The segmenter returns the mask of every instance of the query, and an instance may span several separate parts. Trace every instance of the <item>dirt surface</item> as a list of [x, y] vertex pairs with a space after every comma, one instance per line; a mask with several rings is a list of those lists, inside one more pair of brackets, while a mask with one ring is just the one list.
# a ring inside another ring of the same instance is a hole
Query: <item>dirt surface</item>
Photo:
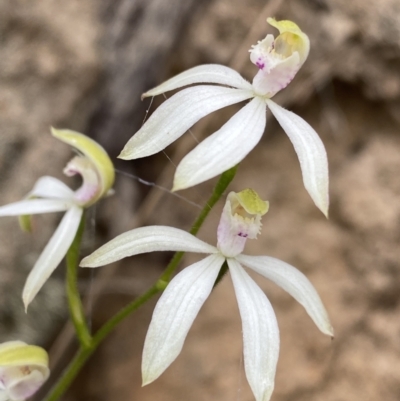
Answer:
[[[336, 332], [333, 342], [319, 332], [303, 309], [290, 296], [265, 279], [252, 275], [269, 297], [275, 309], [281, 331], [281, 350], [273, 401], [335, 401], [372, 400], [398, 401], [400, 397], [400, 225], [400, 186], [398, 176], [400, 169], [399, 103], [400, 97], [400, 6], [397, 0], [348, 2], [340, 0], [269, 1], [212, 0], [194, 13], [164, 66], [160, 80], [202, 62], [235, 65], [250, 80], [255, 68], [248, 60], [247, 48], [271, 31], [263, 20], [265, 14], [295, 20], [310, 37], [313, 50], [298, 77], [275, 99], [308, 121], [319, 133], [327, 149], [330, 165], [330, 220], [326, 220], [314, 206], [302, 184], [298, 160], [289, 140], [270, 114], [263, 139], [241, 166], [230, 190], [252, 187], [271, 205], [258, 240], [248, 242], [246, 254], [275, 256], [299, 268], [313, 283], [324, 301]], [[14, 8], [4, 1], [1, 19], [3, 30], [0, 69], [0, 119], [3, 124], [0, 171], [2, 204], [23, 197], [38, 176], [45, 174], [59, 175], [70, 151], [49, 138], [48, 125], [59, 124], [84, 131], [93, 117], [92, 110], [100, 85], [105, 36], [101, 13], [94, 3], [40, 1], [36, 6], [19, 5]], [[180, 400], [201, 401], [210, 399], [248, 401], [253, 399], [243, 371], [241, 324], [231, 282], [228, 275], [205, 303], [176, 362], [154, 383], [142, 389], [140, 373], [141, 350], [155, 301], [124, 322], [99, 349], [63, 400]], [[18, 234], [16, 220], [2, 218], [0, 228], [1, 254], [0, 305], [1, 339], [15, 337], [47, 344], [65, 313], [61, 275], [53, 277], [25, 318], [19, 298], [25, 276], [53, 229], [56, 220], [40, 219], [34, 239]], [[165, 224], [188, 230], [198, 208], [165, 192], [156, 200], [151, 189], [126, 177], [118, 177], [116, 197], [104, 201], [97, 211], [98, 222], [86, 239], [86, 251], [137, 224]], [[151, 284], [170, 259], [170, 253], [131, 258], [120, 263], [90, 313], [94, 329]], [[164, 154], [136, 163], [126, 163], [126, 170], [152, 181], [172, 168]], [[198, 139], [216, 130], [237, 108], [223, 109], [192, 129]], [[212, 213], [198, 236], [214, 244], [222, 202]], [[200, 205], [208, 198], [215, 179], [180, 194]], [[176, 164], [179, 160], [179, 143], [166, 150]], [[149, 193], [148, 204], [135, 215], [135, 207]], [[187, 255], [181, 269], [199, 258]], [[101, 271], [96, 271], [90, 282], [101, 280]], [[172, 173], [161, 184], [170, 185]]]

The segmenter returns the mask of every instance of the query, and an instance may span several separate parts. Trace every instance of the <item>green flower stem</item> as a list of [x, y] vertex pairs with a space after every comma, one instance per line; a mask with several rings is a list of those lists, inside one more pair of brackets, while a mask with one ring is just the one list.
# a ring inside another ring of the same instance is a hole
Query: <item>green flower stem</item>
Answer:
[[83, 213], [79, 227], [75, 237], [67, 253], [66, 258], [67, 269], [66, 278], [66, 290], [70, 315], [72, 321], [75, 329], [76, 334], [82, 347], [88, 349], [91, 345], [92, 339], [86, 320], [77, 283], [77, 276], [79, 263], [80, 257], [79, 259], [80, 246], [84, 229], [85, 221], [85, 213]]
[[[167, 286], [174, 272], [183, 256], [184, 252], [176, 252], [174, 256], [157, 282], [144, 293], [122, 309], [103, 325], [92, 338], [88, 347], [81, 342], [81, 346], [74, 358], [66, 368], [62, 376], [52, 389], [44, 401], [57, 401], [65, 392], [69, 387], [87, 360], [97, 348], [104, 339], [113, 331], [116, 326], [155, 295], [163, 291]], [[222, 174], [210, 198], [191, 228], [190, 233], [196, 235], [207, 216], [213, 207], [221, 197], [236, 174], [237, 166], [236, 166]]]

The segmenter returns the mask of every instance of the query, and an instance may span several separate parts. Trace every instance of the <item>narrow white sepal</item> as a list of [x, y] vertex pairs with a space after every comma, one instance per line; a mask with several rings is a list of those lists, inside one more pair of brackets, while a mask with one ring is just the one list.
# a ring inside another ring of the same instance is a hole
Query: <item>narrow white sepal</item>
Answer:
[[185, 89], [179, 92], [166, 101], [159, 107], [156, 110], [142, 127], [126, 144], [119, 157], [126, 160], [145, 157], [156, 153], [164, 149], [180, 137], [198, 121], [205, 116], [212, 112], [222, 108], [245, 100], [253, 96], [252, 91], [248, 90], [235, 89], [215, 86], [202, 85]]
[[206, 139], [182, 159], [176, 170], [174, 181], [173, 190], [177, 190], [187, 188], [203, 182], [220, 174], [242, 161], [253, 148], [257, 145], [263, 134], [266, 123], [266, 105], [263, 99], [256, 97], [236, 114], [216, 132]]
[[244, 350], [244, 364], [247, 379], [257, 401], [269, 401], [274, 388], [274, 382], [279, 352], [279, 331], [277, 321], [272, 307], [269, 301], [263, 292], [235, 259], [227, 259], [236, 295], [242, 322]]
[[134, 229], [120, 235], [110, 241], [82, 260], [80, 266], [85, 267], [96, 267], [105, 265], [117, 261], [126, 257], [148, 252], [161, 251], [178, 251], [204, 253], [218, 253], [217, 248], [208, 244], [185, 231], [176, 228], [164, 226], [148, 226]]
[[78, 229], [83, 211], [83, 209], [74, 205], [66, 212], [59, 225], [49, 241], [35, 264], [28, 277], [23, 290], [23, 300], [26, 310], [30, 303], [55, 269], [59, 264], [66, 254], [69, 248], [72, 243]]
[[302, 172], [304, 185], [317, 207], [328, 217], [329, 199], [328, 186], [329, 188], [328, 163], [325, 148], [320, 138], [313, 128], [304, 120], [295, 114], [283, 108], [268, 98], [267, 103], [270, 109], [290, 139], [294, 147], [299, 159]]
[[252, 90], [252, 85], [247, 81], [236, 71], [226, 66], [215, 64], [207, 64], [205, 65], [200, 65], [185, 71], [170, 79], [158, 86], [148, 91], [142, 95], [142, 98], [154, 96], [192, 84], [207, 83], [219, 84], [241, 89]]
[[37, 180], [32, 190], [28, 195], [28, 197], [54, 198], [68, 200], [73, 200], [74, 195], [74, 191], [61, 181], [53, 177], [49, 176], [43, 176]]
[[304, 308], [317, 326], [323, 333], [333, 337], [334, 333], [328, 315], [322, 302], [315, 288], [303, 273], [294, 267], [276, 258], [265, 256], [249, 256], [241, 254], [237, 258], [238, 261], [248, 267], [272, 281], [282, 288], [295, 298]]
[[25, 200], [16, 202], [0, 207], [0, 216], [13, 216], [26, 215], [46, 213], [64, 211], [70, 208], [73, 204], [67, 200], [49, 199], [33, 199], [31, 200]]
[[212, 290], [214, 284], [220, 269], [225, 259], [221, 254], [211, 255], [181, 271], [169, 284], [156, 305], [144, 345], [142, 364], [142, 375], [143, 385], [149, 384], [160, 376], [176, 358], [179, 354], [189, 330], [200, 309]]

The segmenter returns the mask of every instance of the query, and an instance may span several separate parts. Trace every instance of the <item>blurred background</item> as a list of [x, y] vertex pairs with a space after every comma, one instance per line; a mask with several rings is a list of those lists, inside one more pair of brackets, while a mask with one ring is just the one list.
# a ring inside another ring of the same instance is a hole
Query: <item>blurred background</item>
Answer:
[[[299, 268], [311, 279], [326, 305], [336, 332], [334, 342], [320, 333], [303, 310], [287, 293], [261, 278], [253, 276], [267, 294], [275, 308], [281, 332], [281, 350], [273, 401], [400, 400], [400, 82], [400, 4], [398, 0], [246, 0], [103, 0], [38, 0], [1, 0], [0, 5], [0, 205], [21, 199], [42, 174], [62, 178], [62, 169], [71, 157], [71, 149], [51, 137], [49, 127], [68, 128], [83, 132], [100, 142], [111, 154], [119, 172], [115, 186], [116, 193], [89, 212], [83, 255], [120, 233], [141, 225], [164, 224], [188, 230], [199, 209], [187, 200], [203, 206], [215, 183], [215, 179], [180, 193], [187, 201], [153, 186], [146, 186], [126, 173], [170, 189], [175, 165], [196, 143], [188, 133], [164, 153], [129, 163], [115, 159], [122, 147], [141, 125], [150, 106], [150, 114], [163, 100], [163, 96], [141, 102], [139, 94], [176, 74], [198, 64], [219, 63], [233, 67], [251, 81], [257, 69], [249, 60], [248, 48], [274, 30], [264, 22], [268, 16], [295, 21], [311, 38], [311, 56], [289, 87], [273, 99], [299, 114], [317, 130], [327, 149], [330, 165], [331, 218], [327, 221], [314, 205], [303, 187], [298, 160], [289, 140], [270, 114], [264, 138], [240, 167], [230, 191], [252, 187], [271, 204], [259, 239], [248, 243], [245, 253], [275, 256]], [[244, 373], [240, 319], [229, 275], [205, 303], [176, 362], [154, 383], [141, 389], [140, 366], [142, 345], [156, 300], [125, 321], [102, 345], [62, 400], [222, 400], [253, 401]], [[0, 219], [0, 341], [18, 338], [50, 349], [54, 381], [77, 347], [67, 317], [63, 278], [64, 266], [57, 269], [25, 314], [20, 295], [28, 273], [60, 219], [60, 215], [36, 216], [33, 236], [20, 232], [16, 218]], [[93, 330], [153, 283], [172, 256], [162, 253], [135, 257], [94, 271], [82, 271], [81, 288]], [[199, 140], [219, 128], [241, 105], [218, 111], [195, 125], [192, 132]], [[214, 244], [219, 216], [224, 202], [219, 203], [198, 236]], [[179, 268], [199, 259], [188, 255]], [[80, 185], [71, 179], [63, 178], [69, 185]]]

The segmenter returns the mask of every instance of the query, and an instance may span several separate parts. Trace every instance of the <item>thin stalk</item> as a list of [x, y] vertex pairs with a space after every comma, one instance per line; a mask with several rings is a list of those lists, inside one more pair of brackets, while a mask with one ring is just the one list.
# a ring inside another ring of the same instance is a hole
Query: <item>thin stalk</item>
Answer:
[[90, 347], [84, 347], [81, 345], [75, 356], [66, 368], [58, 381], [50, 391], [47, 397], [42, 401], [57, 401], [67, 390], [88, 359], [94, 352], [100, 344], [115, 327], [120, 322], [131, 313], [137, 309], [156, 294], [162, 290], [153, 285], [151, 288], [119, 312], [101, 327], [95, 335], [93, 336]]
[[77, 280], [77, 276], [80, 257], [79, 258], [80, 248], [85, 222], [85, 213], [83, 213], [79, 227], [75, 237], [67, 253], [66, 258], [67, 269], [66, 276], [66, 290], [68, 302], [70, 317], [74, 325], [75, 331], [82, 348], [88, 348], [91, 346], [92, 338], [87, 324], [81, 299], [78, 288]]
[[[183, 252], [177, 252], [172, 259], [156, 283], [152, 286], [143, 294], [137, 298], [118, 312], [101, 327], [91, 339], [89, 347], [84, 346], [82, 343], [74, 358], [66, 368], [62, 376], [52, 389], [44, 401], [57, 401], [65, 392], [69, 387], [88, 359], [106, 337], [113, 331], [116, 326], [155, 295], [161, 292], [165, 289], [169, 282], [173, 273], [177, 267], [184, 254]], [[214, 189], [212, 194], [207, 203], [193, 224], [190, 233], [196, 235], [211, 210], [224, 193], [226, 189], [235, 176], [238, 167], [236, 166], [222, 174]]]

